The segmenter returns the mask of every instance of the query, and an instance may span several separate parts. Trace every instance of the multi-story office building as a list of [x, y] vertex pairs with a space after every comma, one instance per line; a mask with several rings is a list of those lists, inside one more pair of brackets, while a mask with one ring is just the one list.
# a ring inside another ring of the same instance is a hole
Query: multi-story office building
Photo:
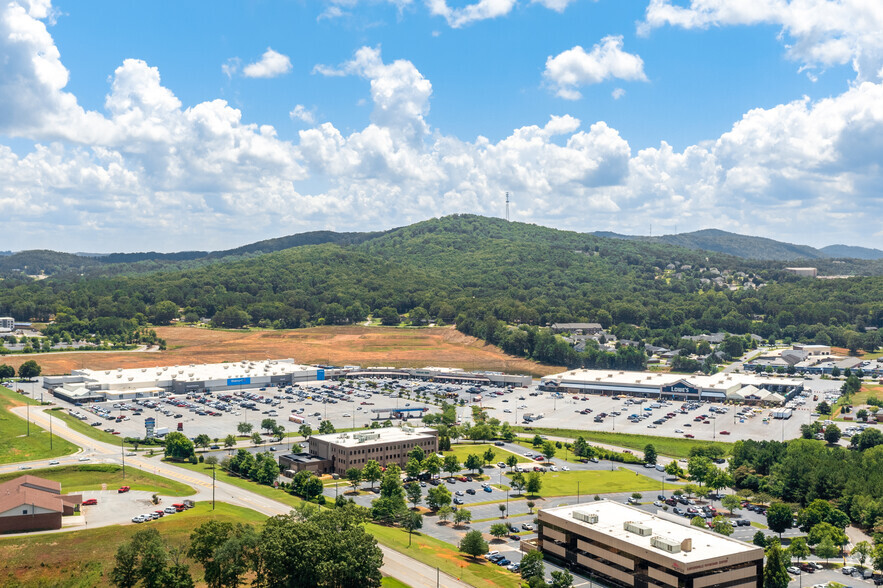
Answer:
[[593, 576], [613, 586], [643, 588], [761, 588], [764, 551], [759, 547], [690, 525], [685, 518], [683, 522], [667, 514], [655, 515], [628, 505], [603, 500], [589, 503], [539, 510], [538, 546], [549, 560], [567, 565], [577, 573]]

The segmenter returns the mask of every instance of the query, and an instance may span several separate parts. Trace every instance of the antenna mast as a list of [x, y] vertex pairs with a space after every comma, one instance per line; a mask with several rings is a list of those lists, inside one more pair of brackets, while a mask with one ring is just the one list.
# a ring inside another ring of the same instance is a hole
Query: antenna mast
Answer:
[[506, 217], [507, 223], [509, 220], [509, 204], [510, 202], [509, 193], [508, 190], [505, 194], [506, 200]]

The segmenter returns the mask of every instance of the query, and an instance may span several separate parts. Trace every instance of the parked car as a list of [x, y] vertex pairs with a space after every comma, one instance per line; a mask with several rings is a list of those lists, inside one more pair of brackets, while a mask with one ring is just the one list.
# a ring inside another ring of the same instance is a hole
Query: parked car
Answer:
[[126, 493], [130, 491], [130, 487], [128, 486], [123, 486], [118, 489], [118, 493]]
[[81, 503], [83, 506], [90, 505], [97, 505], [98, 502], [96, 498], [88, 498], [90, 499], [86, 499]]
[[801, 574], [801, 570], [795, 566], [789, 566], [786, 571], [790, 574], [796, 575], [800, 575]]

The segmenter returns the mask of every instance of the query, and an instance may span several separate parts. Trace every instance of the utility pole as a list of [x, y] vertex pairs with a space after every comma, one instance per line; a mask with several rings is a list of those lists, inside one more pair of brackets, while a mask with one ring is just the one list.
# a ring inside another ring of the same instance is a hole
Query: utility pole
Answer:
[[125, 455], [124, 442], [121, 436], [121, 448], [122, 468], [123, 478], [125, 481]]
[[49, 415], [50, 429], [50, 450], [52, 450], [53, 446], [53, 424], [51, 410]]
[[213, 480], [212, 487], [212, 510], [216, 509], [215, 508], [215, 469], [216, 467], [214, 463], [212, 466], [212, 473], [213, 471], [212, 480]]
[[26, 403], [27, 409], [26, 407], [27, 421], [27, 436], [31, 435], [30, 434], [30, 428], [29, 409], [30, 403], [28, 402]]

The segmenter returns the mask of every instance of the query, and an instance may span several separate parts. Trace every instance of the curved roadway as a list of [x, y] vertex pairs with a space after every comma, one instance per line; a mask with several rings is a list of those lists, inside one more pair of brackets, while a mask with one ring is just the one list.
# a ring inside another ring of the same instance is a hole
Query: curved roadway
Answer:
[[[385, 546], [380, 545], [384, 555], [384, 564], [380, 571], [413, 587], [465, 588], [469, 585], [443, 573], [439, 574], [436, 569]], [[80, 452], [69, 456], [57, 458], [61, 465], [73, 465], [79, 463], [79, 458], [85, 456], [100, 462], [121, 464], [123, 460], [122, 448], [98, 441], [71, 429], [61, 419], [54, 419], [52, 425], [54, 434], [74, 443], [82, 448]], [[125, 457], [126, 465], [157, 474], [193, 487], [197, 493], [190, 498], [201, 501], [210, 501], [212, 497], [212, 477], [169, 464], [161, 461], [159, 456], [153, 458], [135, 457]], [[239, 487], [215, 480], [215, 500], [252, 509], [268, 516], [290, 513], [290, 506]], [[49, 431], [49, 418], [42, 409], [31, 408], [30, 415], [31, 421]], [[22, 465], [30, 465], [34, 467], [45, 467], [47, 459], [37, 461], [13, 464], [0, 467], [0, 471], [14, 471]], [[25, 406], [11, 409], [19, 416], [25, 418]]]

